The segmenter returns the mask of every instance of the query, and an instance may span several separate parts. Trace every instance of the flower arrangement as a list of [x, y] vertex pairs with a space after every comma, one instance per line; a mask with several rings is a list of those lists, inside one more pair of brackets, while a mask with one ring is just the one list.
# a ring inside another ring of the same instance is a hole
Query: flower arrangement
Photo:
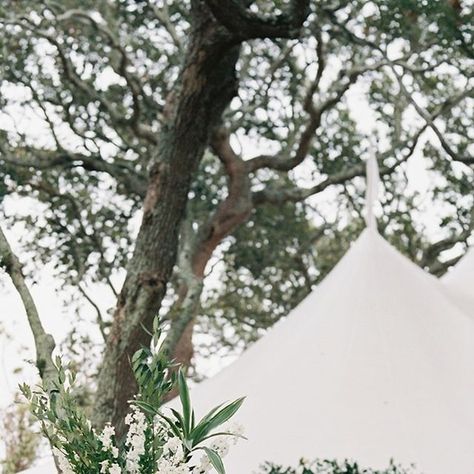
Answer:
[[[73, 391], [75, 376], [63, 367], [60, 358], [56, 358], [57, 380], [52, 390], [39, 389], [34, 391], [27, 385], [21, 386], [21, 390], [28, 400], [33, 414], [40, 423], [42, 431], [52, 447], [57, 464], [63, 474], [204, 474], [214, 469], [220, 474], [225, 474], [223, 459], [232, 444], [242, 437], [242, 430], [239, 426], [221, 428], [237, 411], [243, 402], [242, 398], [230, 403], [218, 406], [197, 422], [191, 403], [188, 386], [184, 374], [168, 361], [164, 350], [155, 344], [155, 349], [142, 349], [136, 352], [132, 360], [132, 364], [139, 390], [137, 397], [130, 402], [131, 410], [125, 420], [127, 432], [123, 439], [119, 438], [114, 427], [109, 424], [98, 432], [75, 401]], [[177, 384], [182, 411], [163, 407], [163, 399]], [[156, 322], [153, 344], [161, 338]]]

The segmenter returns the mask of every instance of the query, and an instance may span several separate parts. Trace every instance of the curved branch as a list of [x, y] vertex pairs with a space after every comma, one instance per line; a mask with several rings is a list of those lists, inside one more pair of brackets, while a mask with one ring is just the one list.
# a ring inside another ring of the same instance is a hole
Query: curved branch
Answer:
[[106, 341], [106, 324], [103, 317], [102, 313], [97, 303], [93, 300], [80, 283], [78, 282], [77, 287], [79, 291], [88, 302], [94, 309], [97, 315], [96, 320], [99, 330], [104, 341]]
[[199, 307], [206, 267], [218, 245], [240, 225], [247, 220], [253, 208], [251, 195], [249, 174], [247, 164], [232, 148], [230, 141], [229, 131], [222, 127], [213, 133], [211, 141], [211, 148], [222, 163], [228, 178], [228, 194], [205, 223], [200, 228], [198, 235], [194, 235], [190, 222], [185, 221], [183, 225], [180, 240], [181, 247], [178, 260], [179, 275], [183, 282], [180, 286], [176, 315], [172, 321], [169, 335], [167, 339], [167, 348], [176, 360], [185, 366], [189, 365], [192, 355], [192, 346], [191, 341], [194, 321]]
[[[296, 150], [292, 153], [288, 151], [275, 155], [261, 155], [253, 158], [248, 162], [251, 171], [255, 171], [262, 168], [269, 168], [278, 171], [289, 171], [293, 169], [303, 162], [308, 155], [317, 129], [319, 128], [323, 114], [338, 104], [345, 94], [358, 79], [362, 75], [367, 72], [376, 70], [387, 65], [389, 63], [385, 60], [372, 65], [355, 67], [347, 72], [347, 80], [341, 83], [338, 83], [327, 99], [318, 105], [314, 105], [313, 96], [321, 79], [322, 69], [318, 69], [315, 79], [309, 88], [304, 101], [304, 109], [309, 114], [309, 119], [301, 134]], [[325, 67], [323, 63], [320, 67]]]
[[249, 170], [247, 164], [233, 149], [230, 143], [230, 138], [228, 130], [221, 128], [214, 132], [211, 141], [212, 150], [223, 164], [228, 180], [228, 194], [208, 220], [202, 227], [194, 249], [193, 266], [202, 279], [206, 265], [215, 249], [221, 241], [247, 219], [253, 208], [250, 185]]
[[25, 280], [22, 269], [22, 264], [12, 250], [2, 229], [0, 227], [0, 265], [9, 275], [21, 299], [27, 315], [29, 325], [33, 334], [36, 351], [36, 364], [40, 375], [47, 391], [52, 390], [57, 371], [52, 360], [52, 353], [55, 347], [55, 343], [53, 337], [45, 331], [43, 326], [36, 306]]
[[403, 82], [403, 77], [392, 64], [390, 69], [398, 84], [401, 92], [413, 106], [418, 115], [424, 120], [426, 124], [434, 133], [438, 139], [442, 148], [454, 161], [458, 161], [468, 165], [474, 163], [474, 158], [468, 155], [464, 156], [460, 156], [458, 152], [452, 148], [435, 122], [437, 118], [443, 114], [448, 112], [465, 98], [472, 96], [474, 89], [471, 87], [467, 87], [455, 96], [450, 97], [444, 102], [437, 107], [435, 111], [431, 114], [421, 106], [418, 103]]
[[118, 51], [120, 58], [117, 64], [110, 63], [116, 73], [122, 76], [126, 82], [132, 97], [132, 105], [133, 113], [131, 118], [125, 118], [116, 105], [96, 90], [86, 81], [82, 79], [68, 53], [57, 36], [39, 27], [27, 17], [2, 22], [5, 24], [11, 24], [22, 28], [47, 41], [56, 49], [59, 62], [65, 79], [80, 92], [99, 104], [109, 115], [112, 122], [118, 126], [129, 126], [138, 138], [142, 138], [154, 145], [158, 144], [156, 135], [149, 125], [140, 122], [141, 110], [141, 98], [144, 94], [139, 79], [128, 71], [129, 59], [123, 47], [107, 27], [98, 23], [85, 11], [74, 9], [56, 18], [57, 21], [69, 21], [73, 19], [77, 21], [88, 22], [102, 34], [112, 49]]
[[361, 163], [350, 168], [330, 176], [311, 188], [301, 188], [296, 186], [292, 189], [268, 188], [253, 193], [253, 202], [255, 206], [266, 204], [278, 205], [287, 202], [296, 202], [304, 200], [323, 191], [330, 186], [343, 183], [358, 176], [363, 176], [365, 173], [365, 162]]
[[[323, 191], [330, 186], [343, 184], [352, 179], [359, 176], [364, 176], [366, 171], [366, 163], [362, 161], [351, 167], [329, 176], [317, 184], [309, 188], [301, 188], [297, 186], [291, 189], [268, 186], [264, 189], [253, 193], [252, 198], [255, 206], [266, 204], [278, 205], [287, 202], [295, 202], [302, 201], [310, 197]], [[401, 144], [407, 147], [406, 153], [399, 157], [393, 165], [380, 167], [380, 176], [391, 174], [401, 163], [406, 162], [413, 153], [420, 138], [427, 127], [425, 125], [418, 130], [409, 141], [407, 140]], [[381, 154], [381, 157], [385, 157], [392, 156], [400, 143], [397, 143], [393, 148]]]

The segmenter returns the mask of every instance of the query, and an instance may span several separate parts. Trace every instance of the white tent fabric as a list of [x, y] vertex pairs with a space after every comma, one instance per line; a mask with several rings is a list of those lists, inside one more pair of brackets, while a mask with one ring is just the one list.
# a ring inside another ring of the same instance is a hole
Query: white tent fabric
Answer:
[[241, 441], [225, 460], [230, 474], [250, 474], [265, 460], [294, 465], [300, 457], [352, 458], [367, 466], [384, 468], [391, 458], [406, 465], [413, 463], [425, 474], [473, 474], [474, 467], [474, 325], [471, 319], [454, 305], [440, 290], [439, 281], [421, 270], [395, 250], [372, 229], [367, 229], [326, 279], [289, 316], [243, 354], [240, 359], [215, 377], [197, 386], [192, 392], [192, 398], [200, 415], [218, 403], [245, 394], [247, 398], [237, 418], [245, 427], [249, 442]]
[[474, 248], [471, 248], [452, 270], [446, 273], [442, 279], [443, 286], [447, 289], [448, 293], [452, 298], [454, 302], [466, 312], [474, 319]]

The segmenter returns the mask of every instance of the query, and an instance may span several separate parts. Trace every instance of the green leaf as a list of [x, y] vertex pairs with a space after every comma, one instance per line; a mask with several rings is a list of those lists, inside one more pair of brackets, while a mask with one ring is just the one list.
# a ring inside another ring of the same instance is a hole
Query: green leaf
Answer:
[[223, 403], [219, 405], [210, 410], [199, 422], [199, 424], [203, 424], [207, 422], [219, 409], [225, 405], [225, 403]]
[[189, 391], [185, 377], [183, 371], [180, 369], [178, 372], [178, 382], [179, 394], [183, 410], [183, 419], [185, 432], [186, 436], [191, 432], [192, 428], [192, 419], [193, 417]]
[[184, 435], [187, 436], [186, 430], [185, 427], [185, 422], [181, 414], [176, 410], [172, 408], [170, 408], [171, 411], [175, 417], [177, 421], [176, 425], [180, 426], [183, 431]]
[[195, 446], [196, 445], [202, 442], [205, 437], [213, 430], [227, 421], [238, 411], [246, 397], [242, 397], [227, 405], [220, 409], [216, 413], [215, 409], [210, 412], [214, 414], [212, 416], [206, 415], [196, 427], [190, 435], [194, 441]]
[[179, 429], [179, 428], [175, 422], [168, 417], [162, 413], [157, 411], [157, 415], [166, 421], [174, 435], [179, 438], [181, 439], [183, 438], [182, 434]]
[[207, 436], [200, 441], [203, 442], [211, 438], [217, 437], [220, 436], [229, 436], [242, 439], [244, 440], [248, 440], [247, 439], [246, 437], [242, 435], [236, 434], [229, 432], [216, 432]]
[[161, 326], [161, 322], [159, 317], [155, 317], [153, 321], [153, 333], [159, 337], [161, 335], [161, 331], [160, 326]]
[[140, 325], [144, 332], [148, 334], [151, 337], [153, 337], [153, 334], [147, 329], [143, 323], [140, 323]]
[[135, 405], [142, 409], [144, 411], [150, 414], [154, 415], [158, 414], [158, 410], [150, 404], [145, 402], [141, 400], [134, 400], [133, 403], [133, 405]]
[[206, 453], [211, 463], [216, 470], [219, 474], [225, 474], [225, 470], [223, 462], [219, 454], [213, 450], [206, 447], [203, 447], [203, 449]]
[[160, 318], [156, 317], [153, 321], [153, 337], [152, 341], [153, 347], [157, 346], [161, 336], [160, 322]]
[[132, 357], [132, 363], [134, 363], [141, 358], [144, 353], [145, 352], [143, 348], [141, 348], [136, 351]]

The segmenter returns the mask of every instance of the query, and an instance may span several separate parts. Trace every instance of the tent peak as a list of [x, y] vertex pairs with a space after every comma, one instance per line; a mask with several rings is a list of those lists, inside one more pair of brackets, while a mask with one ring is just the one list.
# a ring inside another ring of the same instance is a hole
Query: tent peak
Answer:
[[377, 229], [376, 217], [374, 211], [374, 207], [377, 201], [380, 181], [378, 164], [375, 152], [375, 145], [371, 142], [369, 149], [370, 153], [366, 163], [366, 178], [367, 176], [366, 198], [365, 207], [366, 205], [365, 219], [367, 228]]

